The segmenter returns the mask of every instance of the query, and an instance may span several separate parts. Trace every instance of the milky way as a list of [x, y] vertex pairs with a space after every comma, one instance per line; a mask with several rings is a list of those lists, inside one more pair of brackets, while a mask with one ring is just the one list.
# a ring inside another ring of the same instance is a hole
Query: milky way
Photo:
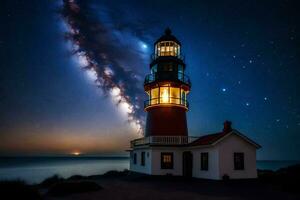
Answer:
[[[129, 122], [133, 124], [139, 131], [141, 134], [144, 123], [144, 115], [142, 106], [143, 92], [143, 88], [141, 88], [141, 77], [132, 70], [124, 67], [123, 60], [132, 60], [143, 57], [142, 53], [132, 47], [128, 47], [128, 44], [123, 44], [117, 31], [108, 27], [98, 19], [86, 2], [80, 1], [65, 0], [61, 12], [63, 18], [68, 27], [66, 35], [66, 39], [72, 42], [72, 52], [78, 59], [80, 65], [92, 78], [96, 85], [103, 90], [106, 95], [110, 95], [115, 103], [123, 110], [127, 113]], [[131, 36], [129, 40], [134, 40], [138, 43], [138, 38]]]

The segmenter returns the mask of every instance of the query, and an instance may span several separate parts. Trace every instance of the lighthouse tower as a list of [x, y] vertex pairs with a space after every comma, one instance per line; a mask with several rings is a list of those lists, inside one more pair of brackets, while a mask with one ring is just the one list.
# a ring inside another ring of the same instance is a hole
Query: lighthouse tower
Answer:
[[191, 85], [189, 78], [185, 74], [185, 70], [186, 66], [184, 62], [184, 58], [181, 52], [181, 44], [177, 38], [173, 36], [170, 29], [166, 29], [164, 34], [154, 43], [154, 53], [151, 58], [150, 69], [151, 73], [145, 77], [144, 88], [149, 98], [145, 102], [144, 107], [147, 114], [147, 118], [145, 136], [187, 136], [188, 134], [186, 115], [188, 108], [187, 95], [190, 91]]

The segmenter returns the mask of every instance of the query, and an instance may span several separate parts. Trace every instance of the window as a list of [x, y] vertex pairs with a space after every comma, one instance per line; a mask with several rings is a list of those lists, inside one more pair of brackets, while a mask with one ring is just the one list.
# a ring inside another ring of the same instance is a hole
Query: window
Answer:
[[244, 170], [244, 153], [234, 153], [234, 169], [237, 170]]
[[180, 88], [171, 87], [170, 90], [170, 98], [171, 96], [170, 100], [171, 102], [169, 103], [180, 104]]
[[160, 42], [156, 45], [155, 50], [156, 55], [161, 56], [178, 56], [180, 53], [180, 47], [176, 42], [172, 41], [163, 41], [161, 42]]
[[201, 153], [201, 170], [203, 170], [207, 171], [208, 169], [208, 161], [209, 157], [208, 156], [208, 152], [205, 152]]
[[159, 104], [158, 103], [159, 94], [158, 96], [159, 91], [159, 88], [153, 88], [155, 89], [151, 89], [151, 96], [150, 97], [151, 101], [151, 105]]
[[161, 169], [173, 169], [173, 153], [169, 152], [170, 153], [161, 153]]
[[152, 74], [155, 74], [157, 71], [157, 65], [153, 65], [155, 66], [152, 66], [151, 71]]
[[183, 74], [184, 70], [183, 69], [183, 65], [179, 64], [178, 67], [178, 73], [179, 73]]
[[182, 89], [181, 92], [181, 104], [186, 106], [187, 105], [186, 98], [187, 92]]
[[133, 163], [136, 164], [137, 162], [137, 155], [138, 154], [134, 153], [133, 158]]
[[144, 166], [145, 166], [145, 152], [141, 152], [141, 165]]
[[160, 103], [169, 103], [169, 87], [160, 87]]
[[188, 92], [183, 89], [184, 88], [174, 87], [170, 86], [170, 84], [164, 84], [160, 86], [158, 86], [147, 91], [147, 92], [149, 96], [149, 105], [166, 104], [177, 104], [187, 106], [186, 97]]

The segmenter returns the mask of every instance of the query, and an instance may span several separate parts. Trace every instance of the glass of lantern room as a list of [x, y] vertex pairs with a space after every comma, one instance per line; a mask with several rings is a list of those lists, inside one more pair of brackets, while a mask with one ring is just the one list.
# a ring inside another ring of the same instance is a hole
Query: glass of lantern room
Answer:
[[149, 96], [148, 106], [155, 105], [160, 105], [169, 104], [176, 105], [187, 106], [186, 100], [186, 96], [188, 92], [189, 91], [185, 91], [183, 88], [179, 87], [174, 87], [169, 84], [163, 84], [165, 85], [158, 86], [150, 89], [147, 93]]
[[173, 41], [161, 41], [156, 44], [155, 49], [156, 56], [179, 56], [180, 54], [180, 45]]

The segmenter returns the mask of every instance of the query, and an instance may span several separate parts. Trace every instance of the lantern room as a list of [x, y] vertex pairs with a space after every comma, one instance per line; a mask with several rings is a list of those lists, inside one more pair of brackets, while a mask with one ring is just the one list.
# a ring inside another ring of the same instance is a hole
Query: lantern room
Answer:
[[148, 87], [150, 88], [146, 91], [149, 97], [149, 100], [145, 101], [145, 108], [149, 107], [150, 106], [159, 106], [157, 105], [166, 106], [180, 106], [186, 109], [188, 108], [187, 95], [189, 91], [184, 88], [186, 87], [182, 87], [175, 84], [169, 83], [163, 83], [153, 87]]
[[176, 37], [172, 35], [171, 30], [167, 28], [164, 35], [162, 35], [154, 44], [155, 53], [152, 56], [152, 61], [150, 65], [150, 74], [146, 76], [144, 84], [144, 88], [149, 98], [145, 102], [145, 110], [148, 110], [148, 108], [156, 106], [170, 106], [181, 107], [187, 110], [188, 108], [187, 96], [190, 90], [191, 84], [189, 77], [185, 75], [185, 67], [184, 58], [181, 52], [181, 44]]
[[180, 54], [180, 45], [173, 41], [160, 41], [162, 42], [158, 42], [155, 46], [155, 54], [158, 56], [179, 56]]

